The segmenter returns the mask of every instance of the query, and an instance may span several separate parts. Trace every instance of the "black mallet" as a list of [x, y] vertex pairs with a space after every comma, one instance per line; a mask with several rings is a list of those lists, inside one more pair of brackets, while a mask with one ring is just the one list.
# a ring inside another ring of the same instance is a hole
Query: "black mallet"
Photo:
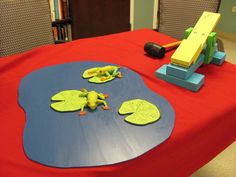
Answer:
[[177, 47], [178, 46], [179, 46], [182, 41], [178, 41], [176, 42], [170, 43], [163, 46], [161, 46], [155, 43], [151, 42], [146, 43], [144, 46], [144, 51], [151, 56], [157, 58], [163, 58], [166, 52]]

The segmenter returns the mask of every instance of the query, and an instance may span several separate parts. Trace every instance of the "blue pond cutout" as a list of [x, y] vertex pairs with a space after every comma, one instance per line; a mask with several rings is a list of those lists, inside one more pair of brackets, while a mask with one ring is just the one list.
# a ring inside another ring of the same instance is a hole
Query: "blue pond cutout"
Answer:
[[[22, 79], [19, 89], [19, 102], [25, 111], [26, 115], [26, 124], [24, 130], [23, 140], [24, 150], [29, 159], [48, 166], [65, 168], [70, 167], [86, 167], [108, 165], [123, 162], [137, 157], [152, 149], [167, 139], [170, 135], [174, 126], [175, 114], [173, 108], [166, 99], [147, 88], [141, 77], [137, 74], [129, 69], [122, 67], [121, 71], [124, 77], [120, 79], [117, 78], [104, 84], [97, 84], [89, 83], [88, 80], [81, 77], [84, 70], [89, 68], [110, 65], [110, 63], [94, 62], [75, 62], [43, 68], [33, 72]], [[102, 105], [97, 107], [96, 111], [91, 111], [86, 108], [87, 115], [83, 116], [79, 116], [79, 111], [71, 112], [57, 112], [50, 108], [51, 101], [51, 97], [62, 90], [82, 89], [81, 88], [109, 94], [109, 98], [106, 99], [111, 110], [105, 111], [102, 109]], [[118, 109], [123, 102], [132, 99], [143, 99], [156, 105], [159, 109], [161, 113], [161, 117], [157, 122], [143, 126], [138, 126], [130, 124], [124, 121], [125, 115], [118, 115]]]

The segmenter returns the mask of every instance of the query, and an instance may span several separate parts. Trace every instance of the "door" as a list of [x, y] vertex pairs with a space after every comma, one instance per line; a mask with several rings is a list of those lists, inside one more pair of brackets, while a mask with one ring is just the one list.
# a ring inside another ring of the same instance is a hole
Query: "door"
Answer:
[[72, 21], [72, 33], [73, 39], [91, 37], [109, 34], [126, 31], [130, 31], [130, 0], [70, 0], [70, 10]]

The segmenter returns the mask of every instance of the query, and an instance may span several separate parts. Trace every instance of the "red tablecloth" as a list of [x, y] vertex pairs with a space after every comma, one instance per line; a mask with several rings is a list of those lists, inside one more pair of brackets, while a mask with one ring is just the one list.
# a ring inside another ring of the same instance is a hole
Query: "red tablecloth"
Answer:
[[[183, 177], [189, 175], [210, 160], [235, 140], [236, 134], [236, 66], [226, 62], [222, 66], [206, 65], [198, 70], [198, 72], [205, 75], [205, 83], [199, 92], [195, 93], [163, 81], [154, 76], [155, 70], [164, 64], [169, 63], [171, 55], [174, 51], [168, 53], [165, 58], [159, 60], [155, 60], [145, 55], [143, 47], [146, 42], [151, 41], [163, 44], [175, 41], [176, 40], [159, 33], [146, 29], [135, 31], [100, 37], [78, 40], [68, 43], [57, 45], [51, 45], [40, 47], [25, 53], [0, 59], [0, 139], [1, 143], [0, 150], [0, 176], [3, 177], [112, 177], [172, 177], [176, 176]], [[65, 169], [53, 168], [41, 165], [28, 159], [24, 153], [22, 141], [23, 131], [25, 124], [25, 114], [18, 103], [18, 89], [21, 79], [29, 73], [42, 67], [76, 61], [84, 61], [89, 60], [109, 62], [130, 68], [140, 74], [149, 88], [166, 98], [172, 105], [176, 113], [176, 120], [174, 129], [170, 138], [162, 144], [141, 156], [132, 160], [114, 165], [90, 168], [79, 168]]]

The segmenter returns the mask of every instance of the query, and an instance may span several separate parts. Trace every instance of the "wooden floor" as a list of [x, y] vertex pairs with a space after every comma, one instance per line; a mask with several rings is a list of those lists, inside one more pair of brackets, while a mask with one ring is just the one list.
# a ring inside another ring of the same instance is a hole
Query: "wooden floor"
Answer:
[[218, 155], [211, 161], [194, 173], [189, 177], [236, 177], [236, 142], [235, 142], [232, 144], [221, 153]]
[[[218, 155], [211, 161], [194, 173], [189, 177], [236, 177], [236, 141]], [[224, 44], [225, 51], [227, 56], [226, 59], [229, 62], [236, 64], [236, 41], [232, 41], [224, 38], [221, 38]]]

